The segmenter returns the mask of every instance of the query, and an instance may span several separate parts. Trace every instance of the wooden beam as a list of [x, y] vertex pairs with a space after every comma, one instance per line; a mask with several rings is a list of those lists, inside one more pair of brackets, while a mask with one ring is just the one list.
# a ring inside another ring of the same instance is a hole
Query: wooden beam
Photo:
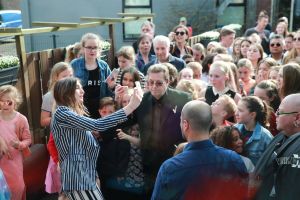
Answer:
[[89, 21], [106, 22], [122, 22], [123, 18], [110, 18], [94, 17], [82, 17], [79, 19]]
[[119, 16], [126, 17], [134, 17], [147, 18], [151, 18], [155, 17], [155, 14], [153, 13], [118, 13]]
[[46, 22], [38, 21], [34, 21], [33, 23], [32, 21], [32, 26], [50, 27], [66, 27], [77, 28], [79, 24], [80, 23], [76, 23], [62, 22]]

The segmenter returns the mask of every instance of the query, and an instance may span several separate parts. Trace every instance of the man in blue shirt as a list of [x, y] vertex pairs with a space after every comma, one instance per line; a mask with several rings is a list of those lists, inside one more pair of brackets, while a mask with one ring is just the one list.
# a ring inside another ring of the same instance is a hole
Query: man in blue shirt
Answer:
[[188, 103], [182, 109], [180, 126], [182, 130], [183, 136], [187, 139], [188, 143], [184, 148], [183, 152], [164, 162], [159, 171], [152, 196], [152, 200], [181, 199], [216, 199], [220, 200], [225, 199], [245, 199], [245, 194], [247, 190], [247, 174], [245, 166], [240, 156], [234, 152], [214, 145], [209, 138], [209, 131], [212, 121], [211, 107], [204, 102], [195, 100]]

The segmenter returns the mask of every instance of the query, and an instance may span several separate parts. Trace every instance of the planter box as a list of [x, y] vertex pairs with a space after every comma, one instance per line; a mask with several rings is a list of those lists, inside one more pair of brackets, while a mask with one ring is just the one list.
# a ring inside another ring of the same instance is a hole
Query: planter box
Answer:
[[9, 84], [13, 84], [12, 85], [16, 83], [17, 82], [19, 66], [15, 66], [15, 67], [6, 68], [4, 69], [0, 69], [0, 86]]

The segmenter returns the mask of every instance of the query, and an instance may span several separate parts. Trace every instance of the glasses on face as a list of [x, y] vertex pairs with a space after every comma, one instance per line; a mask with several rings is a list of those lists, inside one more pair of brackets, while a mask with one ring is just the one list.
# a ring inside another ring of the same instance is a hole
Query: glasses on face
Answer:
[[149, 87], [150, 86], [156, 85], [154, 86], [159, 87], [163, 86], [164, 82], [162, 81], [157, 81], [149, 80], [148, 83]]
[[293, 38], [293, 41], [300, 41], [300, 37], [298, 38]]
[[279, 43], [273, 43], [269, 45], [272, 47], [277, 46], [275, 47], [280, 47], [282, 45]]
[[97, 50], [99, 49], [99, 47], [95, 47], [88, 46], [84, 47], [84, 48], [90, 51]]
[[10, 106], [14, 103], [10, 100], [8, 100], [4, 101], [0, 100], [0, 103], [4, 105]]
[[186, 33], [182, 31], [183, 32], [175, 32], [176, 36], [181, 35], [182, 36]]
[[276, 116], [285, 115], [295, 114], [299, 113], [299, 111], [287, 112], [279, 111], [279, 109], [278, 109], [275, 114]]

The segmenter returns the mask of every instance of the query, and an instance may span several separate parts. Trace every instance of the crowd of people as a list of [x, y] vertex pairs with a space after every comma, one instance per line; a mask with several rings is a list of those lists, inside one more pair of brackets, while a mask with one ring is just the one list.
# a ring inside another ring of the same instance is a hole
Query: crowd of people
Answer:
[[[104, 199], [112, 200], [121, 199], [135, 200], [146, 199], [158, 200], [177, 199], [282, 199], [287, 200], [298, 199], [300, 192], [297, 188], [300, 180], [300, 87], [300, 31], [288, 32], [288, 22], [286, 17], [280, 18], [273, 32], [268, 31], [269, 16], [264, 12], [260, 12], [256, 26], [245, 31], [244, 36], [236, 37], [236, 32], [229, 28], [221, 28], [219, 42], [210, 42], [206, 47], [199, 43], [189, 46], [187, 41], [192, 34], [192, 28], [187, 26], [187, 18], [180, 18], [180, 22], [167, 36], [155, 34], [155, 24], [146, 20], [141, 27], [141, 35], [132, 46], [123, 46], [116, 52], [117, 66], [110, 66], [100, 58], [102, 41], [98, 35], [91, 33], [84, 34], [80, 42], [69, 49], [65, 62], [56, 63], [52, 68], [49, 84], [49, 91], [43, 97], [40, 126], [50, 127], [50, 138], [47, 145], [50, 156], [45, 183], [47, 193], [58, 193], [59, 200]], [[22, 200], [26, 198], [25, 186], [23, 178], [23, 158], [29, 154], [28, 146], [32, 143], [26, 117], [16, 110], [21, 100], [17, 90], [13, 85], [0, 86], [0, 184], [6, 185], [0, 191], [0, 199]]]

